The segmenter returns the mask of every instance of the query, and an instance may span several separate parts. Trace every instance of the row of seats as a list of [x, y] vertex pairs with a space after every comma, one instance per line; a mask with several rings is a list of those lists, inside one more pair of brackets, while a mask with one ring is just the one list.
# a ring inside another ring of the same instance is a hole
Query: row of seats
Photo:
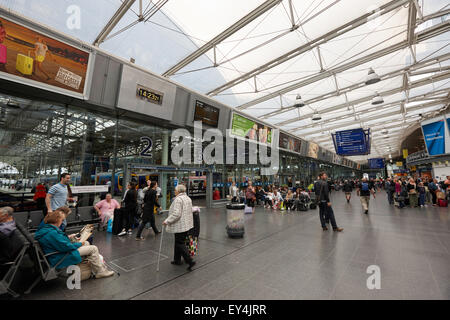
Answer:
[[[80, 207], [78, 208], [72, 208], [72, 213], [68, 215], [67, 220], [67, 227], [65, 228], [71, 229], [74, 227], [78, 227], [87, 224], [99, 224], [100, 219], [96, 210], [92, 207]], [[37, 211], [14, 212], [13, 215], [15, 221], [20, 224], [26, 228], [30, 231], [35, 231], [43, 219], [44, 215], [42, 210], [35, 210]]]

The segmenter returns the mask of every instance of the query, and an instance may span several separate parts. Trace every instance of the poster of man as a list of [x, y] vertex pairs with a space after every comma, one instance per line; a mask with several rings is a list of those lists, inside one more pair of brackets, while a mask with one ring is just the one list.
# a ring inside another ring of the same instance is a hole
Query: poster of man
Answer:
[[[26, 79], [35, 81], [39, 83], [67, 90], [79, 94], [84, 95], [84, 90], [89, 60], [89, 53], [74, 47], [18, 24], [0, 16], [0, 72]], [[45, 85], [44, 89], [49, 89]]]

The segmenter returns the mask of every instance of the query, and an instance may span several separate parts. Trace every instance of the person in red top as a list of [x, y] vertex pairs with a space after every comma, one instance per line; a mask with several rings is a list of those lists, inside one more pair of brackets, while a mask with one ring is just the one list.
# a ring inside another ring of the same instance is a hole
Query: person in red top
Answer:
[[221, 198], [220, 191], [218, 189], [217, 187], [213, 193], [213, 200], [220, 200]]
[[36, 186], [36, 190], [33, 199], [37, 204], [38, 210], [43, 210], [44, 216], [47, 214], [47, 209], [45, 203], [46, 194], [46, 190], [45, 186], [41, 183], [40, 183]]

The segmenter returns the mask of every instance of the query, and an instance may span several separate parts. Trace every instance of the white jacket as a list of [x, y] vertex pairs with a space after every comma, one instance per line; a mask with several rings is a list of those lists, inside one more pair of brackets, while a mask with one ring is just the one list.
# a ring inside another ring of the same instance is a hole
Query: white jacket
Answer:
[[168, 224], [165, 230], [170, 233], [181, 233], [189, 230], [194, 227], [193, 222], [192, 204], [192, 200], [184, 193], [180, 193], [174, 200], [171, 205], [169, 209], [169, 217], [164, 221]]

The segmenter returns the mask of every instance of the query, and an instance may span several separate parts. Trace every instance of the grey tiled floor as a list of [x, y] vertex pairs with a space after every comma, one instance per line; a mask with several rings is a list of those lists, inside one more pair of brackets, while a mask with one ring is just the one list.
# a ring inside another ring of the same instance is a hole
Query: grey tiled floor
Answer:
[[[350, 204], [346, 203], [342, 192], [332, 193], [333, 206], [338, 225], [344, 227], [344, 233], [323, 232], [319, 225], [318, 210], [282, 214], [268, 209], [257, 208], [256, 215], [246, 215], [246, 233], [243, 239], [229, 239], [225, 233], [226, 209], [204, 209], [201, 213], [201, 229], [199, 254], [195, 271], [187, 272], [185, 267], [170, 265], [173, 249], [173, 235], [164, 234], [162, 254], [169, 257], [161, 261], [160, 272], [156, 272], [156, 265], [152, 257], [143, 257], [141, 262], [136, 256], [158, 252], [160, 238], [155, 238], [151, 231], [147, 234], [148, 240], [137, 243], [132, 235], [120, 238], [104, 233], [95, 234], [95, 243], [107, 262], [113, 262], [113, 267], [122, 274], [111, 278], [84, 281], [81, 290], [67, 290], [63, 279], [41, 284], [26, 299], [363, 299], [450, 299], [450, 209], [434, 207], [397, 209], [387, 204], [385, 193], [380, 191], [376, 200], [371, 200], [369, 216], [364, 215], [358, 198], [354, 194]], [[369, 265], [379, 265], [381, 272], [381, 290], [367, 290], [366, 280], [370, 276], [366, 271]], [[115, 265], [127, 265], [123, 271]], [[162, 222], [158, 216], [157, 225]]]

